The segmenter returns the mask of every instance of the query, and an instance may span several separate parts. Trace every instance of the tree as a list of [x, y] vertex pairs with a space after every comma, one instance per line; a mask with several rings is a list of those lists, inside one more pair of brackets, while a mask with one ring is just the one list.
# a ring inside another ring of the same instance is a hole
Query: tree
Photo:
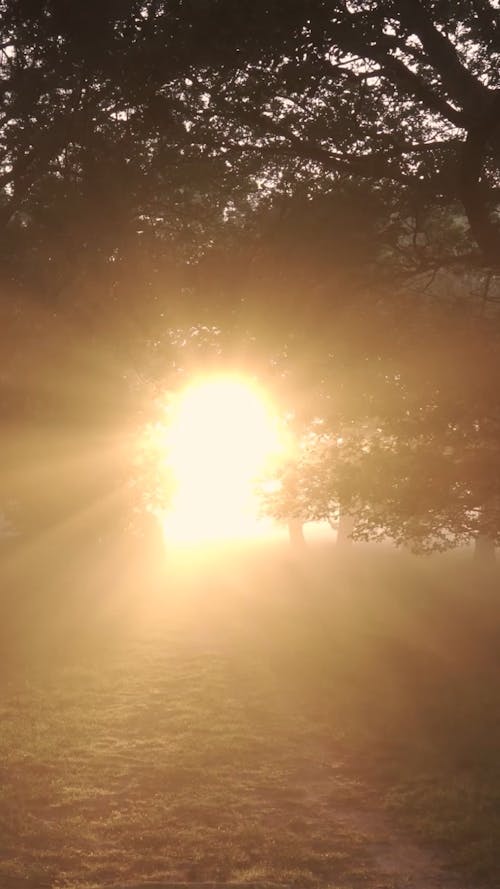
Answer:
[[226, 352], [260, 366], [301, 417], [323, 415], [334, 430], [328, 409], [333, 393], [358, 430], [371, 429], [381, 415], [382, 398], [401, 399], [401, 389], [384, 381], [401, 372], [383, 327], [411, 337], [414, 322], [402, 323], [409, 293], [426, 300], [462, 278], [484, 297], [473, 305], [478, 318], [497, 288], [498, 110], [499, 11], [485, 0], [406, 2], [257, 1], [243, 15], [230, 0], [210, 0], [202, 4], [156, 2], [92, 3], [81, 9], [53, 0], [41, 9], [29, 1], [3, 0], [1, 22], [3, 118], [0, 124], [4, 232], [0, 276], [9, 300], [4, 339], [20, 346], [7, 368], [4, 407], [16, 425], [21, 404], [32, 422], [99, 425], [129, 411], [132, 381], [153, 375], [163, 379], [171, 361], [169, 331], [211, 325], [223, 332]]
[[[419, 551], [444, 549], [480, 539], [483, 552], [488, 549], [482, 541], [500, 544], [500, 492], [496, 482], [500, 465], [499, 409], [496, 388], [500, 343], [498, 326], [484, 318], [481, 325], [471, 301], [451, 312], [448, 305], [407, 303], [404, 324], [395, 314], [380, 325], [380, 351], [361, 355], [366, 367], [355, 396], [356, 358], [343, 366], [332, 358], [330, 379], [326, 387], [330, 401], [313, 425], [305, 426], [301, 447], [291, 469], [285, 468], [282, 490], [274, 495], [270, 510], [280, 516], [292, 508], [299, 508], [304, 519], [329, 520], [341, 510], [355, 517], [354, 538], [364, 540], [390, 539]], [[344, 382], [351, 386], [348, 399], [343, 398]], [[373, 316], [372, 333], [378, 320]], [[355, 345], [351, 334], [348, 345]], [[293, 477], [293, 488], [287, 483]]]
[[[372, 536], [382, 532], [423, 547], [443, 546], [490, 532], [497, 539], [497, 496], [490, 475], [496, 449], [496, 403], [488, 384], [488, 376], [497, 371], [497, 318], [487, 307], [498, 295], [499, 228], [498, 217], [499, 108], [498, 67], [500, 23], [498, 10], [491, 3], [401, 3], [355, 1], [348, 4], [294, 4], [280, 42], [262, 38], [262, 22], [271, 20], [270, 35], [283, 9], [280, 4], [257, 4], [242, 47], [238, 42], [238, 76], [232, 81], [213, 76], [210, 113], [219, 123], [219, 134], [230, 157], [246, 151], [260, 153], [270, 190], [276, 194], [299, 183], [312, 195], [316, 186], [333, 191], [357, 181], [381, 196], [386, 211], [379, 216], [377, 275], [371, 287], [372, 301], [380, 296], [384, 270], [391, 294], [403, 290], [446, 298], [449, 291], [461, 291], [461, 302], [469, 303], [465, 337], [438, 319], [436, 323], [414, 319], [388, 326], [398, 339], [439, 331], [438, 352], [442, 359], [423, 392], [404, 356], [393, 361], [390, 342], [364, 352], [351, 379], [364, 367], [363, 395], [352, 433], [346, 436], [344, 421], [336, 419], [343, 433], [344, 491], [323, 474], [326, 491], [318, 492], [318, 460], [306, 461], [302, 478], [314, 484], [306, 498], [315, 513], [323, 515], [343, 496], [359, 514], [358, 533]], [[475, 391], [464, 376], [463, 355], [475, 350], [487, 364], [474, 375]], [[322, 298], [338, 307], [335, 290], [326, 286]], [[388, 299], [389, 312], [400, 313], [392, 298]], [[469, 335], [474, 347], [460, 351]], [[377, 372], [368, 379], [369, 370], [379, 362]], [[339, 396], [338, 385], [331, 386], [331, 396]]]
[[[301, 161], [304, 175], [332, 181], [339, 178], [373, 182], [387, 193], [414, 223], [415, 242], [424, 247], [428, 220], [441, 208], [463, 209], [471, 231], [466, 257], [498, 266], [499, 233], [494, 211], [498, 201], [498, 142], [500, 21], [497, 7], [486, 1], [463, 0], [455, 4], [430, 0], [400, 3], [393, 0], [338, 2], [255, 3], [243, 27], [229, 1], [221, 0], [207, 5], [231, 36], [233, 59], [215, 59], [206, 82], [205, 114], [199, 112], [193, 131], [202, 140], [201, 130], [209, 116], [213, 126], [211, 144], [223, 145], [230, 157], [244, 152], [259, 153], [263, 166], [279, 174]], [[458, 259], [456, 253], [438, 244], [442, 260]], [[434, 250], [423, 250], [422, 266], [436, 258]], [[228, 64], [234, 75], [228, 78]]]

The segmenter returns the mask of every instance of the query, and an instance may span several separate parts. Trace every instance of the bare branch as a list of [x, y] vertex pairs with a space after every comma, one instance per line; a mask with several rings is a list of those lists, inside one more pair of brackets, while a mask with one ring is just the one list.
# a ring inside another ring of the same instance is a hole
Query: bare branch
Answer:
[[383, 64], [388, 72], [392, 73], [397, 83], [409, 94], [423, 103], [430, 110], [437, 113], [460, 128], [465, 128], [466, 120], [463, 112], [455, 108], [437, 94], [423, 79], [408, 68], [401, 60], [391, 56], [385, 56]]
[[463, 112], [452, 105], [443, 98], [418, 74], [413, 71], [399, 58], [392, 54], [394, 46], [394, 41], [390, 40], [380, 30], [371, 42], [367, 40], [362, 28], [358, 26], [357, 17], [354, 13], [346, 12], [347, 20], [347, 29], [343, 35], [343, 40], [350, 51], [357, 52], [362, 58], [368, 58], [377, 63], [383, 69], [383, 73], [392, 77], [398, 86], [411, 96], [421, 102], [431, 111], [438, 114], [460, 128], [465, 128], [465, 118]]
[[488, 90], [462, 63], [456, 50], [451, 41], [439, 31], [419, 0], [412, 0], [412, 2], [401, 4], [401, 21], [409, 26], [420, 39], [432, 65], [439, 74], [446, 90], [463, 108], [469, 114], [476, 114], [478, 105], [482, 106], [487, 98]]

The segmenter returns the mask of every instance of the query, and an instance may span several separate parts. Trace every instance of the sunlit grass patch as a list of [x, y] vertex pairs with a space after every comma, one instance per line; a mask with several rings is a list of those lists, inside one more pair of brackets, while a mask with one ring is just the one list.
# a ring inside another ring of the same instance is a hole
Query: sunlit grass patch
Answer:
[[[97, 628], [99, 613], [68, 627], [59, 647], [34, 647], [32, 659], [6, 667], [0, 735], [2, 858], [0, 873], [77, 887], [149, 880], [169, 882], [266, 882], [302, 886], [369, 886], [373, 873], [370, 831], [356, 814], [369, 810], [394, 813], [394, 821], [444, 850], [451, 864], [490, 882], [498, 874], [493, 838], [500, 837], [498, 806], [500, 779], [496, 761], [500, 732], [495, 708], [498, 668], [490, 645], [496, 622], [492, 602], [457, 588], [453, 597], [410, 562], [372, 562], [372, 572], [332, 566], [325, 556], [324, 566], [245, 565], [245, 582], [232, 590], [212, 574], [184, 601], [158, 597], [148, 620], [122, 622], [126, 630], [108, 637]], [[140, 596], [125, 607], [141, 611]]]

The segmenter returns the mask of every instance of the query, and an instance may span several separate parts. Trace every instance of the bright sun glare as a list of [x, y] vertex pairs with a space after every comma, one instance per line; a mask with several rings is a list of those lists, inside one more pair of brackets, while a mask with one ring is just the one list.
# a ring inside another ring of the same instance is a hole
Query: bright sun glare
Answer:
[[258, 508], [255, 481], [280, 453], [282, 446], [277, 419], [264, 395], [250, 383], [238, 378], [220, 377], [199, 381], [181, 393], [173, 407], [165, 440], [167, 462], [175, 481], [175, 491], [172, 504], [163, 521], [166, 540], [187, 543], [240, 539], [259, 535]]

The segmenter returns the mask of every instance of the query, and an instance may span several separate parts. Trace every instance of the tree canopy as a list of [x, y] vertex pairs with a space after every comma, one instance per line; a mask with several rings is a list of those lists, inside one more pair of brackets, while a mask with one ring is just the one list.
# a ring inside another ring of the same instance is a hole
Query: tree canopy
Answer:
[[492, 383], [498, 362], [500, 94], [500, 10], [490, 0], [337, 0], [281, 0], [234, 4], [231, 0], [64, 3], [3, 0], [0, 4], [0, 199], [3, 354], [2, 414], [14, 423], [98, 422], [125, 414], [139, 380], [166, 380], [207, 352], [186, 349], [185, 331], [216, 331], [218, 360], [237, 361], [258, 370], [292, 407], [305, 436], [319, 417], [328, 441], [344, 440], [343, 449], [324, 449], [313, 471], [322, 484], [309, 485], [310, 465], [302, 474], [306, 514], [316, 515], [342, 496], [359, 509], [359, 528], [372, 537], [385, 529], [395, 540], [418, 539], [423, 546], [464, 539], [482, 527], [497, 536], [497, 494], [488, 482], [497, 458], [497, 405]]

